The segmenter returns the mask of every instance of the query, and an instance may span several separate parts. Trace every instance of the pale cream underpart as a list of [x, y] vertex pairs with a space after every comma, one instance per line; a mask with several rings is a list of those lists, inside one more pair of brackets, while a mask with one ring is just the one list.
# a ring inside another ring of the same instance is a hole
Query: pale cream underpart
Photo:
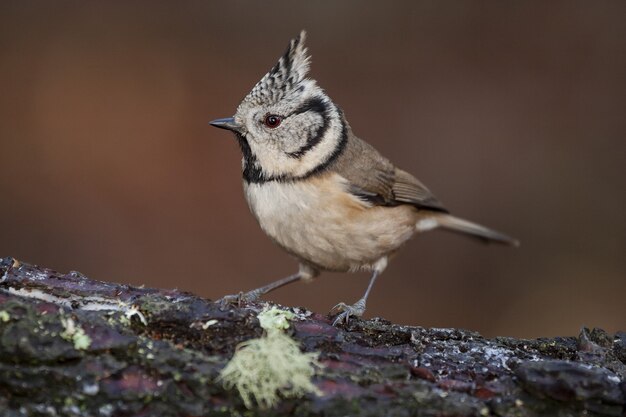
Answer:
[[363, 269], [367, 270], [384, 268], [386, 257], [396, 250], [417, 232], [416, 222], [424, 218], [413, 206], [403, 205], [392, 207], [372, 206], [347, 192], [347, 181], [337, 173], [329, 173], [317, 177], [289, 183], [271, 182], [260, 184], [244, 184], [244, 192], [251, 210], [266, 233], [283, 248], [311, 266], [324, 270], [343, 271]]

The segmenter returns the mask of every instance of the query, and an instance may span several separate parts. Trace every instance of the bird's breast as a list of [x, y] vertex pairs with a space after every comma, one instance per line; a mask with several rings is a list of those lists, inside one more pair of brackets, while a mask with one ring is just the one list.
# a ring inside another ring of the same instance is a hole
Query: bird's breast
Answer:
[[329, 173], [324, 175], [302, 181], [288, 182], [244, 183], [244, 192], [250, 208], [264, 231], [284, 249], [298, 257], [322, 269], [342, 271], [353, 269], [368, 268], [381, 257], [395, 250], [411, 237], [415, 230], [415, 210], [410, 206], [387, 207], [373, 207], [347, 192], [347, 181], [337, 173]]

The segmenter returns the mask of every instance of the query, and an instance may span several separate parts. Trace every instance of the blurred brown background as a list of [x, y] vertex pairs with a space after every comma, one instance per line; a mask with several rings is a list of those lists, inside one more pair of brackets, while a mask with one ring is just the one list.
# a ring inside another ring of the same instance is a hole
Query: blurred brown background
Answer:
[[[520, 250], [484, 245], [446, 233], [434, 232], [415, 238], [391, 264], [371, 295], [367, 314], [413, 325], [471, 328], [487, 335], [538, 336], [577, 334], [581, 325], [602, 327], [610, 331], [626, 328], [626, 144], [626, 2], [333, 2], [171, 2], [167, 1], [91, 2], [3, 1], [0, 7], [0, 254], [64, 271], [76, 269], [93, 278], [160, 287], [176, 287], [213, 298], [257, 286], [295, 271], [296, 263], [268, 240], [251, 217], [241, 192], [240, 153], [230, 134], [207, 126], [208, 120], [232, 115], [239, 101], [283, 52], [290, 38], [306, 27], [313, 59], [312, 74], [344, 110], [356, 133], [426, 183], [453, 212], [511, 234], [523, 241]], [[355, 302], [367, 286], [368, 274], [324, 274], [311, 285], [297, 284], [276, 292], [271, 299], [324, 312], [340, 301]]]

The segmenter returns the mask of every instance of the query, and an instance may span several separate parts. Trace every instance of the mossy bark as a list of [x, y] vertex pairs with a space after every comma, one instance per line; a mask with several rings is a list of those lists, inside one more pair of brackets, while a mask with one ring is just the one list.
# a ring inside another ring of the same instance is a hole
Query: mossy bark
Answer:
[[[354, 320], [345, 328], [331, 327], [328, 317], [296, 309], [298, 317], [287, 332], [300, 343], [305, 351], [319, 351], [322, 367], [313, 382], [323, 394], [284, 400], [272, 410], [246, 409], [237, 392], [226, 390], [216, 379], [240, 342], [263, 335], [256, 316], [262, 305], [222, 308], [216, 303], [180, 291], [139, 288], [91, 280], [76, 272], [65, 274], [19, 262], [10, 257], [0, 259], [0, 416], [270, 416], [275, 415], [326, 416], [624, 416], [626, 400], [626, 332], [610, 335], [599, 329], [583, 330], [578, 337], [521, 340], [512, 338], [486, 339], [474, 332], [454, 329], [432, 329], [396, 325], [381, 319]], [[68, 318], [88, 336], [88, 343], [75, 343], [68, 328]]]

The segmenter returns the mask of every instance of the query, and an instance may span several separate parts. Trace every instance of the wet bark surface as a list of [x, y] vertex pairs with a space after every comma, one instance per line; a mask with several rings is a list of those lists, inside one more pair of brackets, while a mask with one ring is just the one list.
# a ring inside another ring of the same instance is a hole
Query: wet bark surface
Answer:
[[328, 317], [298, 309], [287, 333], [299, 342], [305, 352], [320, 352], [321, 367], [313, 381], [322, 395], [311, 394], [298, 399], [284, 399], [273, 410], [246, 409], [237, 391], [225, 389], [217, 378], [239, 343], [263, 335], [257, 316], [263, 304], [223, 307], [209, 300], [175, 290], [148, 289], [91, 280], [77, 272], [61, 273], [20, 262], [10, 257], [0, 261], [0, 416], [227, 416], [236, 415], [357, 416], [626, 416], [626, 332], [611, 335], [599, 329], [583, 329], [579, 336], [524, 340], [509, 338], [484, 339], [479, 333], [457, 329], [442, 329], [400, 326], [381, 319], [355, 320], [345, 327], [333, 328]]

